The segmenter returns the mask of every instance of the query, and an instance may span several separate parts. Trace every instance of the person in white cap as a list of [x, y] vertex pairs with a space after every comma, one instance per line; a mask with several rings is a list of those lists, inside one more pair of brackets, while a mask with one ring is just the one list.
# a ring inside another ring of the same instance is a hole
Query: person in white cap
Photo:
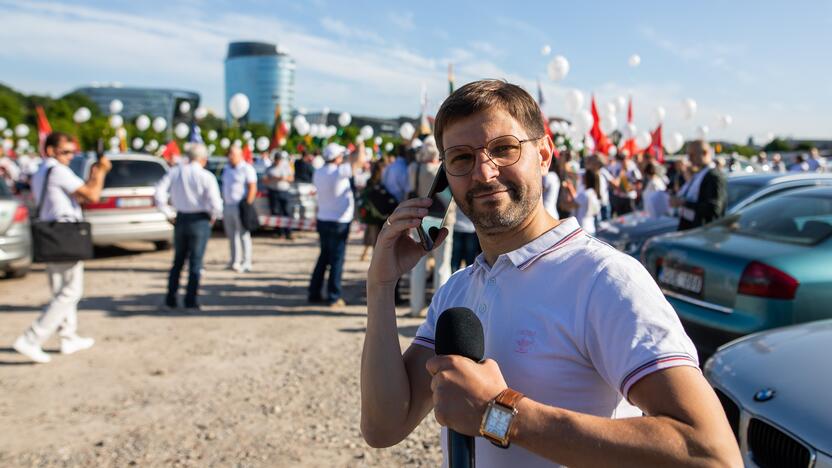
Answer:
[[[341, 280], [350, 225], [354, 215], [354, 199], [350, 183], [355, 171], [364, 164], [364, 144], [359, 142], [358, 150], [346, 161], [347, 148], [335, 143], [330, 143], [324, 148], [323, 157], [326, 162], [324, 166], [316, 170], [313, 177], [313, 183], [316, 188], [318, 201], [317, 228], [320, 238], [320, 254], [314, 269], [309, 286], [308, 297], [310, 303], [326, 303], [333, 307], [345, 306], [345, 302], [342, 297]], [[325, 272], [329, 269], [326, 297], [322, 292]]]

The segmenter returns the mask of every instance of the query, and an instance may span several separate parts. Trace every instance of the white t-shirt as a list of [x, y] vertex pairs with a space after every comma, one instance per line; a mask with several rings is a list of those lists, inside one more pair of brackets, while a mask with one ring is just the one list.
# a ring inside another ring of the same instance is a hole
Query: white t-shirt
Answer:
[[554, 172], [550, 171], [543, 177], [542, 190], [543, 206], [550, 215], [556, 219], [559, 219], [559, 215], [557, 209], [557, 201], [561, 184], [558, 175]]
[[594, 190], [586, 190], [586, 189], [577, 194], [575, 201], [578, 206], [576, 216], [582, 228], [590, 235], [594, 235], [596, 231], [595, 226], [595, 218], [600, 212], [600, 203]]
[[[440, 313], [452, 307], [466, 307], [473, 310], [484, 326], [485, 355], [498, 363], [508, 386], [543, 404], [607, 418], [639, 417], [643, 412], [626, 400], [629, 390], [639, 380], [652, 372], [676, 366], [698, 367], [696, 349], [685, 333], [675, 312], [649, 274], [638, 261], [585, 234], [574, 218], [568, 218], [554, 229], [516, 250], [499, 256], [490, 268], [481, 254], [474, 264], [453, 274], [449, 281], [437, 291], [430, 305], [427, 318], [417, 331], [413, 344], [433, 349], [436, 323]], [[477, 468], [502, 467], [552, 467], [550, 462], [516, 445], [506, 449], [498, 448], [482, 439], [476, 439]], [[443, 430], [441, 441], [444, 447], [446, 437]]]
[[327, 164], [314, 172], [313, 183], [316, 187], [318, 204], [318, 210], [317, 219], [323, 221], [331, 221], [343, 223], [348, 223], [352, 221], [354, 214], [354, 199], [349, 180], [352, 175], [352, 167], [348, 164]]
[[650, 217], [655, 218], [666, 215], [670, 212], [669, 197], [666, 191], [666, 183], [659, 177], [654, 175], [647, 183], [643, 191], [642, 196], [645, 209]]
[[[39, 220], [47, 221], [77, 222], [83, 219], [82, 210], [76, 198], [71, 195], [84, 185], [84, 181], [80, 178], [67, 166], [61, 164], [53, 158], [47, 158], [45, 162], [34, 175], [32, 179], [32, 191], [37, 203], [41, 204]], [[43, 201], [40, 199], [46, 174], [52, 167]]]
[[222, 175], [222, 196], [225, 205], [238, 205], [242, 199], [246, 196], [248, 184], [257, 182], [257, 175], [255, 169], [249, 164], [245, 162], [241, 162], [236, 166], [232, 166], [228, 164], [224, 167]]
[[[275, 178], [280, 177], [287, 178], [293, 175], [293, 170], [287, 159], [282, 159], [271, 166], [268, 170], [268, 176]], [[291, 183], [286, 180], [281, 180], [279, 181], [272, 182], [268, 185], [270, 189], [278, 191], [289, 191], [291, 187]]]

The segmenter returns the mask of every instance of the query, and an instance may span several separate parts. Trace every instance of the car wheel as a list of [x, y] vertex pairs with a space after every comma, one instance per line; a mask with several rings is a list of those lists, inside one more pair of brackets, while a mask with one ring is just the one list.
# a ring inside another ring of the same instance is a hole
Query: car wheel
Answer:
[[159, 251], [169, 250], [171, 247], [171, 242], [169, 241], [157, 241], [153, 242], [155, 249]]
[[29, 271], [29, 267], [22, 267], [24, 268], [9, 270], [5, 272], [5, 277], [9, 279], [16, 278], [22, 278], [27, 275]]

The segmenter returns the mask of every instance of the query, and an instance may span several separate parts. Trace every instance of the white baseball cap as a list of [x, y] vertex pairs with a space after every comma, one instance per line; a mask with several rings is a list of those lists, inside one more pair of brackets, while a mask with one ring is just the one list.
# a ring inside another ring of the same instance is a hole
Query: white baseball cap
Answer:
[[325, 161], [329, 162], [334, 160], [341, 156], [346, 152], [346, 148], [340, 144], [334, 143], [329, 143], [324, 149], [322, 155]]

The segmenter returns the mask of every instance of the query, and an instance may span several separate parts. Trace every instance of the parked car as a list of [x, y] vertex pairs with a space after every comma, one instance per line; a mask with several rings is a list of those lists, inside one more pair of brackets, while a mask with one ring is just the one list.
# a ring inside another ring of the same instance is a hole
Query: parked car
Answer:
[[738, 440], [745, 465], [749, 467], [803, 467], [832, 468], [832, 406], [828, 402], [828, 396], [832, 391], [832, 371], [826, 358], [832, 353], [832, 319], [776, 329], [752, 335], [723, 346], [705, 365], [705, 376], [714, 388]]
[[832, 317], [832, 238], [832, 185], [791, 191], [763, 200], [704, 227], [685, 232], [664, 235], [649, 240], [643, 249], [642, 260], [674, 308], [703, 358], [712, 354], [719, 345], [748, 334], [772, 328]]
[[[730, 175], [727, 180], [726, 214], [729, 215], [759, 201], [786, 191], [820, 185], [832, 185], [832, 174], [822, 173], [784, 174], [770, 173]], [[646, 211], [638, 211], [627, 215], [617, 217], [609, 222], [601, 223], [595, 236], [631, 256], [638, 257], [645, 242], [649, 239], [658, 235], [676, 231], [679, 221], [678, 216], [664, 216], [657, 218], [650, 218]]]
[[0, 179], [0, 270], [6, 277], [17, 278], [25, 276], [29, 270], [32, 258], [32, 250], [29, 209], [18, 199], [14, 197], [7, 185]]
[[[173, 235], [173, 227], [162, 212], [157, 209], [154, 202], [155, 184], [168, 172], [168, 167], [163, 159], [145, 154], [126, 153], [107, 156], [112, 161], [112, 170], [107, 174], [99, 202], [83, 205], [84, 219], [92, 224], [92, 234], [94, 245], [108, 245], [129, 241], [148, 241], [153, 243], [158, 250], [170, 248]], [[86, 179], [92, 166], [95, 161], [95, 157], [76, 157], [70, 162], [70, 166], [81, 178]]]

